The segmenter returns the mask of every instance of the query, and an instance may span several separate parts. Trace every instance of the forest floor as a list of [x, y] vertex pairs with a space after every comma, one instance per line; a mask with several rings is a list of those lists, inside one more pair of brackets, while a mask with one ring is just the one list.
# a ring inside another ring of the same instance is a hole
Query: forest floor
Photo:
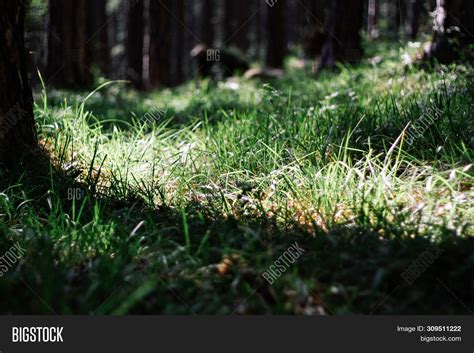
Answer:
[[[474, 177], [472, 164], [474, 152], [474, 69], [457, 65], [426, 70], [402, 65], [402, 53], [415, 49], [392, 43], [371, 52], [361, 65], [315, 76], [290, 59], [285, 79], [268, 83], [238, 79], [224, 82], [194, 81], [175, 89], [138, 94], [122, 83], [107, 83], [93, 94], [38, 89], [35, 110], [42, 146], [51, 158], [45, 172], [26, 172], [19, 176], [1, 174], [3, 189], [0, 194], [0, 249], [4, 252], [15, 245], [23, 250], [17, 261], [0, 268], [0, 312], [22, 314], [333, 314], [472, 314], [474, 310]], [[285, 255], [289, 250], [301, 249], [291, 261]]]

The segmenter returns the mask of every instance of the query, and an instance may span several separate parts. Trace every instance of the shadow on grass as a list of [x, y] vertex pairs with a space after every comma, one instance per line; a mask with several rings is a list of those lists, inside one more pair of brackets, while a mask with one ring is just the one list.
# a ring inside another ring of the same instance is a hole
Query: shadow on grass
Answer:
[[[151, 207], [143, 200], [131, 194], [126, 198], [96, 195], [90, 185], [77, 184], [71, 176], [43, 158], [43, 165], [19, 176], [10, 175], [3, 188], [0, 221], [0, 248], [3, 255], [0, 282], [0, 313], [6, 314], [333, 314], [471, 314], [474, 309], [474, 239], [457, 237], [447, 228], [440, 226], [435, 243], [426, 235], [407, 236], [402, 216], [377, 227], [369, 225], [362, 217], [351, 226], [338, 225], [328, 232], [317, 229], [311, 233], [295, 224], [280, 224], [273, 218], [253, 216], [241, 218], [223, 216], [221, 212], [199, 203], [189, 203], [180, 207]], [[296, 242], [305, 251], [295, 262], [279, 268], [281, 273], [271, 285], [261, 275]], [[6, 255], [17, 242], [25, 251], [14, 260]], [[84, 191], [81, 197], [73, 198], [67, 196], [70, 189]]]

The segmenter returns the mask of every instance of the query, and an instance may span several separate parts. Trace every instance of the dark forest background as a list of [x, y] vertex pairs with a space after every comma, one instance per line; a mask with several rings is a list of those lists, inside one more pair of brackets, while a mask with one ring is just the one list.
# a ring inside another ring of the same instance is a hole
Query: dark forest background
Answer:
[[[438, 32], [455, 25], [461, 33], [472, 33], [472, 5], [455, 0], [440, 1], [432, 0], [293, 0], [250, 0], [244, 1], [218, 0], [177, 0], [173, 1], [133, 0], [99, 0], [49, 1], [33, 0], [27, 19], [27, 46], [31, 54], [30, 60], [44, 73], [44, 80], [64, 88], [91, 87], [94, 77], [101, 76], [111, 79], [130, 79], [136, 88], [173, 87], [193, 78], [199, 73], [206, 75], [211, 73], [209, 61], [215, 61], [219, 58], [207, 58], [210, 49], [217, 49], [222, 56], [221, 75], [232, 75], [236, 69], [248, 69], [250, 64], [257, 62], [268, 68], [282, 68], [288, 54], [307, 60], [315, 61], [316, 69], [334, 68], [337, 62], [356, 63], [363, 57], [361, 35], [372, 41], [383, 39], [430, 41], [433, 31], [433, 12], [438, 8], [450, 9]], [[432, 55], [441, 61], [450, 62], [448, 49], [442, 49], [446, 52]]]

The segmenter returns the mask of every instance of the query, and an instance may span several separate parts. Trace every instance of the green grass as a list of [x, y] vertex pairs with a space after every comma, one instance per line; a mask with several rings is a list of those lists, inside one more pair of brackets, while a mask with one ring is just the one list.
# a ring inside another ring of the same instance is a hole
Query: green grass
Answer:
[[[465, 66], [439, 67], [424, 71], [400, 64], [401, 49], [392, 44], [369, 55], [370, 59], [358, 66], [313, 77], [309, 70], [290, 69], [283, 80], [266, 84], [241, 80], [225, 83], [194, 81], [176, 89], [144, 93], [133, 92], [123, 83], [107, 83], [93, 94], [43, 90], [37, 93], [36, 114], [42, 144], [52, 158], [45, 172], [14, 175], [1, 174], [3, 190], [0, 196], [0, 249], [4, 252], [18, 241], [27, 252], [0, 280], [1, 308], [2, 313], [121, 314], [134, 313], [197, 314], [351, 314], [461, 314], [473, 309], [474, 232], [473, 181], [474, 128], [473, 69]], [[306, 251], [272, 286], [263, 279], [262, 274], [296, 240]], [[399, 275], [432, 244], [444, 253], [410, 286]], [[442, 113], [410, 144], [406, 140], [410, 127], [435, 108]]]

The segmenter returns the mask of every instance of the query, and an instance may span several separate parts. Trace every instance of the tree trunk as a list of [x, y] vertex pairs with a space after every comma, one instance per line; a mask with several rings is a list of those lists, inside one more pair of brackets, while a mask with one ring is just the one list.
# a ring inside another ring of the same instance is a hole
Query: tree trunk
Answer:
[[286, 45], [285, 22], [286, 0], [280, 0], [272, 4], [274, 5], [267, 9], [268, 13], [267, 18], [267, 34], [268, 42], [266, 60], [266, 66], [273, 68], [283, 68], [284, 60], [286, 53]]
[[183, 65], [184, 61], [183, 59], [185, 56], [184, 44], [185, 36], [185, 11], [184, 0], [175, 0], [176, 4], [176, 10], [175, 27], [174, 29], [176, 41], [175, 55], [176, 61], [176, 75], [175, 79], [173, 83], [176, 85], [183, 83], [185, 78]]
[[107, 26], [108, 21], [106, 11], [106, 0], [88, 0], [87, 7], [87, 20], [88, 38], [86, 43], [89, 54], [89, 62], [97, 66], [97, 67], [104, 76], [108, 76], [109, 62], [110, 64]]
[[48, 50], [48, 67], [46, 80], [54, 83], [55, 85], [66, 88], [74, 88], [85, 87], [91, 84], [92, 80], [92, 75], [90, 69], [90, 57], [87, 48], [89, 38], [87, 27], [87, 0], [50, 0], [49, 7], [49, 27]]
[[224, 46], [229, 46], [233, 44], [231, 42], [234, 36], [236, 27], [236, 22], [235, 18], [236, 14], [235, 8], [236, 8], [235, 0], [223, 0], [223, 9], [224, 13], [223, 20], [224, 20], [223, 33], [224, 37], [223, 38]]
[[265, 23], [266, 15], [265, 11], [268, 11], [268, 6], [261, 6], [260, 1], [258, 0], [254, 0], [255, 2], [253, 11], [257, 11], [255, 18], [255, 58], [259, 60], [263, 58], [265, 52], [264, 52], [263, 46], [264, 48], [266, 27]]
[[406, 29], [406, 33], [411, 40], [415, 40], [417, 37], [419, 28], [421, 11], [422, 11], [422, 0], [409, 0], [407, 3], [407, 16]]
[[172, 45], [171, 41], [172, 37], [172, 22], [171, 24], [172, 15], [169, 13], [173, 6], [173, 0], [166, 0], [160, 1], [150, 0], [150, 48], [149, 57], [150, 83], [152, 87], [160, 85], [165, 86], [172, 86], [171, 63], [170, 54], [172, 50]]
[[33, 99], [28, 80], [26, 55], [24, 41], [24, 29], [25, 9], [23, 4], [16, 0], [1, 0], [0, 5], [0, 52], [0, 80], [2, 84], [0, 90], [0, 163], [10, 166], [16, 166], [20, 161], [22, 156], [35, 147], [36, 143], [36, 134], [32, 107]]
[[213, 0], [203, 0], [202, 3], [201, 18], [202, 16], [202, 40], [206, 47], [212, 48], [214, 45], [215, 34], [214, 31], [214, 13]]
[[144, 89], [143, 73], [144, 39], [144, 4], [143, 0], [129, 0], [129, 6], [127, 36], [127, 57], [128, 62], [127, 77], [133, 84], [136, 89]]
[[430, 46], [425, 53], [424, 60], [436, 60], [443, 64], [448, 64], [456, 60], [463, 59], [473, 60], [472, 50], [469, 50], [468, 46], [474, 44], [474, 6], [472, 6], [471, 0], [437, 0], [437, 5], [434, 20], [434, 32], [432, 41]]
[[326, 7], [327, 0], [321, 0], [317, 1], [311, 0], [307, 0], [303, 3], [305, 18], [304, 25], [302, 33], [303, 45], [305, 57], [313, 59], [320, 55], [325, 37]]
[[232, 41], [238, 49], [245, 53], [248, 48], [248, 30], [250, 17], [249, 10], [250, 5], [249, 1], [242, 1], [238, 3], [237, 10], [237, 27], [233, 36]]
[[360, 32], [363, 27], [363, 0], [331, 0], [329, 3], [328, 15], [326, 21], [326, 37], [323, 45], [321, 57], [318, 67], [318, 71], [325, 68], [334, 69], [337, 62], [354, 64], [359, 61], [362, 55], [361, 38]]
[[376, 24], [377, 26], [377, 0], [368, 0], [367, 23], [367, 31], [368, 35], [372, 38], [377, 37]]
[[389, 29], [392, 35], [398, 38], [398, 37], [400, 33], [400, 28], [405, 25], [405, 16], [407, 12], [406, 0], [397, 0], [395, 1], [394, 2], [394, 11], [395, 13], [393, 17], [393, 21], [389, 21]]

